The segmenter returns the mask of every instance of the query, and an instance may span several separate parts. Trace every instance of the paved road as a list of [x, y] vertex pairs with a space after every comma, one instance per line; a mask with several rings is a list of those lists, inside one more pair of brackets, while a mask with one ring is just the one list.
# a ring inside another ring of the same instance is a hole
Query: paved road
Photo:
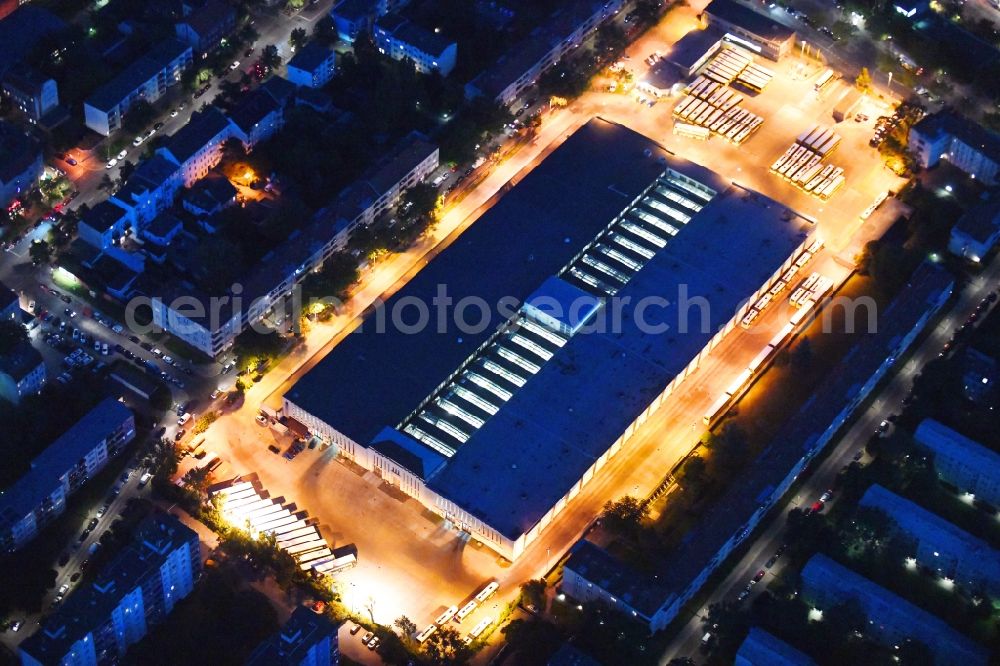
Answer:
[[[937, 358], [944, 344], [954, 336], [956, 328], [965, 322], [981, 301], [1000, 284], [1000, 262], [995, 261], [965, 288], [955, 303], [940, 319], [938, 323], [887, 384], [874, 395], [874, 400], [858, 417], [856, 422], [835, 444], [830, 454], [801, 486], [795, 496], [788, 499], [780, 512], [764, 526], [730, 574], [714, 589], [705, 604], [694, 613], [665, 651], [659, 663], [665, 664], [675, 657], [696, 656], [705, 628], [702, 620], [711, 605], [725, 600], [735, 601], [739, 593], [783, 543], [789, 509], [812, 505], [825, 491], [834, 485], [834, 480], [842, 468], [851, 463], [856, 453], [861, 451], [882, 420], [901, 410], [903, 400], [912, 388], [913, 379], [927, 362]], [[759, 594], [781, 569], [781, 559], [753, 589], [753, 594]]]

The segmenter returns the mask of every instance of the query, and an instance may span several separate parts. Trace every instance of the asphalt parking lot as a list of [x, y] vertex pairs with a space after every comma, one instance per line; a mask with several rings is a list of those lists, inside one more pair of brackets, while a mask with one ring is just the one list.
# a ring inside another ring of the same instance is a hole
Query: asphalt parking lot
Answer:
[[[855, 122], [853, 118], [835, 124], [832, 114], [834, 106], [853, 84], [842, 80], [831, 84], [819, 95], [814, 91], [813, 82], [825, 68], [814, 61], [794, 55], [778, 63], [759, 57], [754, 61], [774, 72], [775, 76], [763, 92], [755, 96], [744, 92], [741, 106], [765, 118], [761, 128], [740, 147], [716, 135], [704, 141], [672, 134], [672, 108], [684, 95], [662, 98], [651, 107], [638, 101], [635, 93], [589, 92], [581, 101], [599, 115], [637, 130], [657, 140], [679, 156], [711, 168], [735, 182], [770, 196], [820, 224], [820, 233], [835, 250], [845, 247], [862, 222], [859, 216], [882, 192], [898, 190], [904, 182], [885, 167], [877, 151], [869, 146], [877, 117], [891, 113], [891, 107], [886, 100], [865, 97], [856, 110], [869, 118], [864, 122]], [[846, 184], [826, 202], [806, 193], [769, 171], [771, 164], [788, 148], [798, 134], [816, 125], [832, 126], [843, 140], [824, 162], [845, 168]], [[639, 81], [648, 68], [639, 57], [646, 53], [641, 50], [625, 62]]]

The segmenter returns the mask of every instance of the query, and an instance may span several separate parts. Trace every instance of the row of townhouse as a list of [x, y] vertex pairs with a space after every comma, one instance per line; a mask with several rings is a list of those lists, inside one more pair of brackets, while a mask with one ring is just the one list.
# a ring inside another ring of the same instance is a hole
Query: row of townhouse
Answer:
[[290, 296], [294, 288], [308, 273], [317, 269], [336, 252], [344, 248], [351, 233], [360, 226], [369, 225], [383, 212], [396, 205], [405, 190], [422, 181], [439, 166], [439, 148], [417, 132], [407, 137], [394, 152], [368, 175], [350, 187], [331, 205], [319, 211], [305, 228], [296, 232], [263, 259], [238, 286], [238, 290], [218, 295], [194, 293], [191, 284], [179, 283], [175, 292], [153, 299], [153, 320], [155, 324], [211, 357], [217, 357], [232, 346], [237, 336], [252, 322], [258, 321], [281, 300]]
[[576, 0], [568, 6], [557, 11], [544, 26], [513, 47], [492, 66], [482, 72], [465, 86], [465, 97], [469, 99], [482, 96], [508, 107], [526, 90], [536, 83], [540, 75], [577, 47], [600, 26], [623, 9], [627, 0]]
[[103, 468], [108, 460], [116, 456], [135, 436], [135, 423], [132, 411], [116, 400], [107, 397], [33, 460], [30, 469], [11, 487], [0, 496], [0, 549], [7, 551], [16, 550], [32, 539], [45, 524], [65, 511], [67, 498]]

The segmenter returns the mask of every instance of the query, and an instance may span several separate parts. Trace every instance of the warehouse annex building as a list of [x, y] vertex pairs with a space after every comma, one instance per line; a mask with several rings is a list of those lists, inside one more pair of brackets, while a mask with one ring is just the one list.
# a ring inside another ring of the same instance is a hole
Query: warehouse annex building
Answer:
[[[503, 299], [516, 302], [503, 321], [497, 316], [478, 333], [430, 325], [413, 332], [375, 326], [377, 311], [284, 395], [283, 412], [336, 446], [340, 453], [378, 474], [505, 557], [515, 559], [681, 383], [791, 263], [792, 257], [810, 242], [811, 224], [780, 204], [673, 155], [647, 137], [603, 119], [594, 119], [578, 130], [384, 305], [386, 313], [402, 303], [431, 303], [443, 284], [454, 303], [474, 296], [495, 307]], [[680, 295], [704, 299], [711, 307], [679, 307]]]

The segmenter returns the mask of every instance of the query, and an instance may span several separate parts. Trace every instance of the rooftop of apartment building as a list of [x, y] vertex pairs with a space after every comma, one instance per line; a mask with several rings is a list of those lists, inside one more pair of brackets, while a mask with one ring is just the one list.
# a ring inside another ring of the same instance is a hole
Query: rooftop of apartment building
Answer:
[[1000, 474], [1000, 454], [963, 435], [955, 430], [934, 419], [924, 419], [917, 428], [914, 434], [915, 441], [921, 446], [941, 455], [947, 455], [964, 460], [970, 469], [977, 469], [981, 471], [989, 471]]
[[456, 42], [435, 30], [430, 30], [418, 25], [398, 14], [389, 13], [376, 21], [376, 29], [384, 31], [396, 39], [415, 48], [424, 53], [434, 56], [440, 56], [447, 48]]
[[42, 356], [27, 340], [18, 343], [7, 353], [0, 356], [0, 371], [18, 382], [35, 370], [38, 366], [44, 362]]
[[71, 467], [75, 465], [104, 438], [132, 416], [131, 410], [113, 398], [106, 398], [51, 444], [32, 461], [30, 468], [17, 482], [0, 495], [0, 522], [23, 519], [61, 484], [60, 478]]
[[938, 138], [944, 135], [950, 135], [970, 147], [978, 150], [991, 159], [1000, 162], [1000, 136], [952, 110], [946, 110], [928, 115], [913, 125], [912, 130], [927, 136]]
[[740, 26], [758, 37], [771, 41], [784, 41], [796, 35], [794, 29], [781, 23], [734, 0], [713, 0], [704, 8], [704, 13], [712, 15], [732, 24]]
[[27, 170], [26, 169], [40, 157], [40, 144], [36, 139], [13, 124], [0, 120], [0, 183], [10, 183]]
[[338, 626], [324, 615], [315, 613], [303, 606], [299, 606], [292, 613], [288, 620], [277, 633], [267, 639], [255, 649], [246, 662], [247, 666], [297, 666], [303, 663], [308, 653], [316, 644], [337, 633]]
[[171, 155], [179, 164], [183, 164], [205, 147], [209, 142], [220, 134], [226, 127], [230, 125], [230, 121], [222, 111], [213, 105], [194, 113], [187, 124], [169, 137], [162, 149]]
[[288, 68], [295, 68], [310, 72], [314, 71], [326, 62], [334, 52], [330, 49], [316, 41], [308, 43], [295, 54], [288, 63]]
[[44, 620], [42, 627], [21, 645], [21, 650], [42, 663], [59, 663], [76, 642], [84, 639], [90, 632], [109, 619], [112, 610], [120, 604], [123, 596], [141, 585], [146, 576], [159, 575], [159, 568], [173, 552], [187, 543], [197, 543], [197, 534], [171, 515], [164, 513], [155, 513], [147, 518], [136, 528], [131, 542], [98, 575], [91, 584], [70, 594], [63, 606]]
[[994, 193], [988, 199], [979, 202], [966, 210], [956, 223], [955, 231], [962, 233], [979, 242], [984, 243], [1000, 230], [1000, 194]]
[[190, 47], [177, 39], [169, 38], [154, 47], [148, 53], [132, 63], [110, 81], [97, 89], [86, 99], [86, 104], [101, 111], [110, 112], [124, 99], [184, 54]]

